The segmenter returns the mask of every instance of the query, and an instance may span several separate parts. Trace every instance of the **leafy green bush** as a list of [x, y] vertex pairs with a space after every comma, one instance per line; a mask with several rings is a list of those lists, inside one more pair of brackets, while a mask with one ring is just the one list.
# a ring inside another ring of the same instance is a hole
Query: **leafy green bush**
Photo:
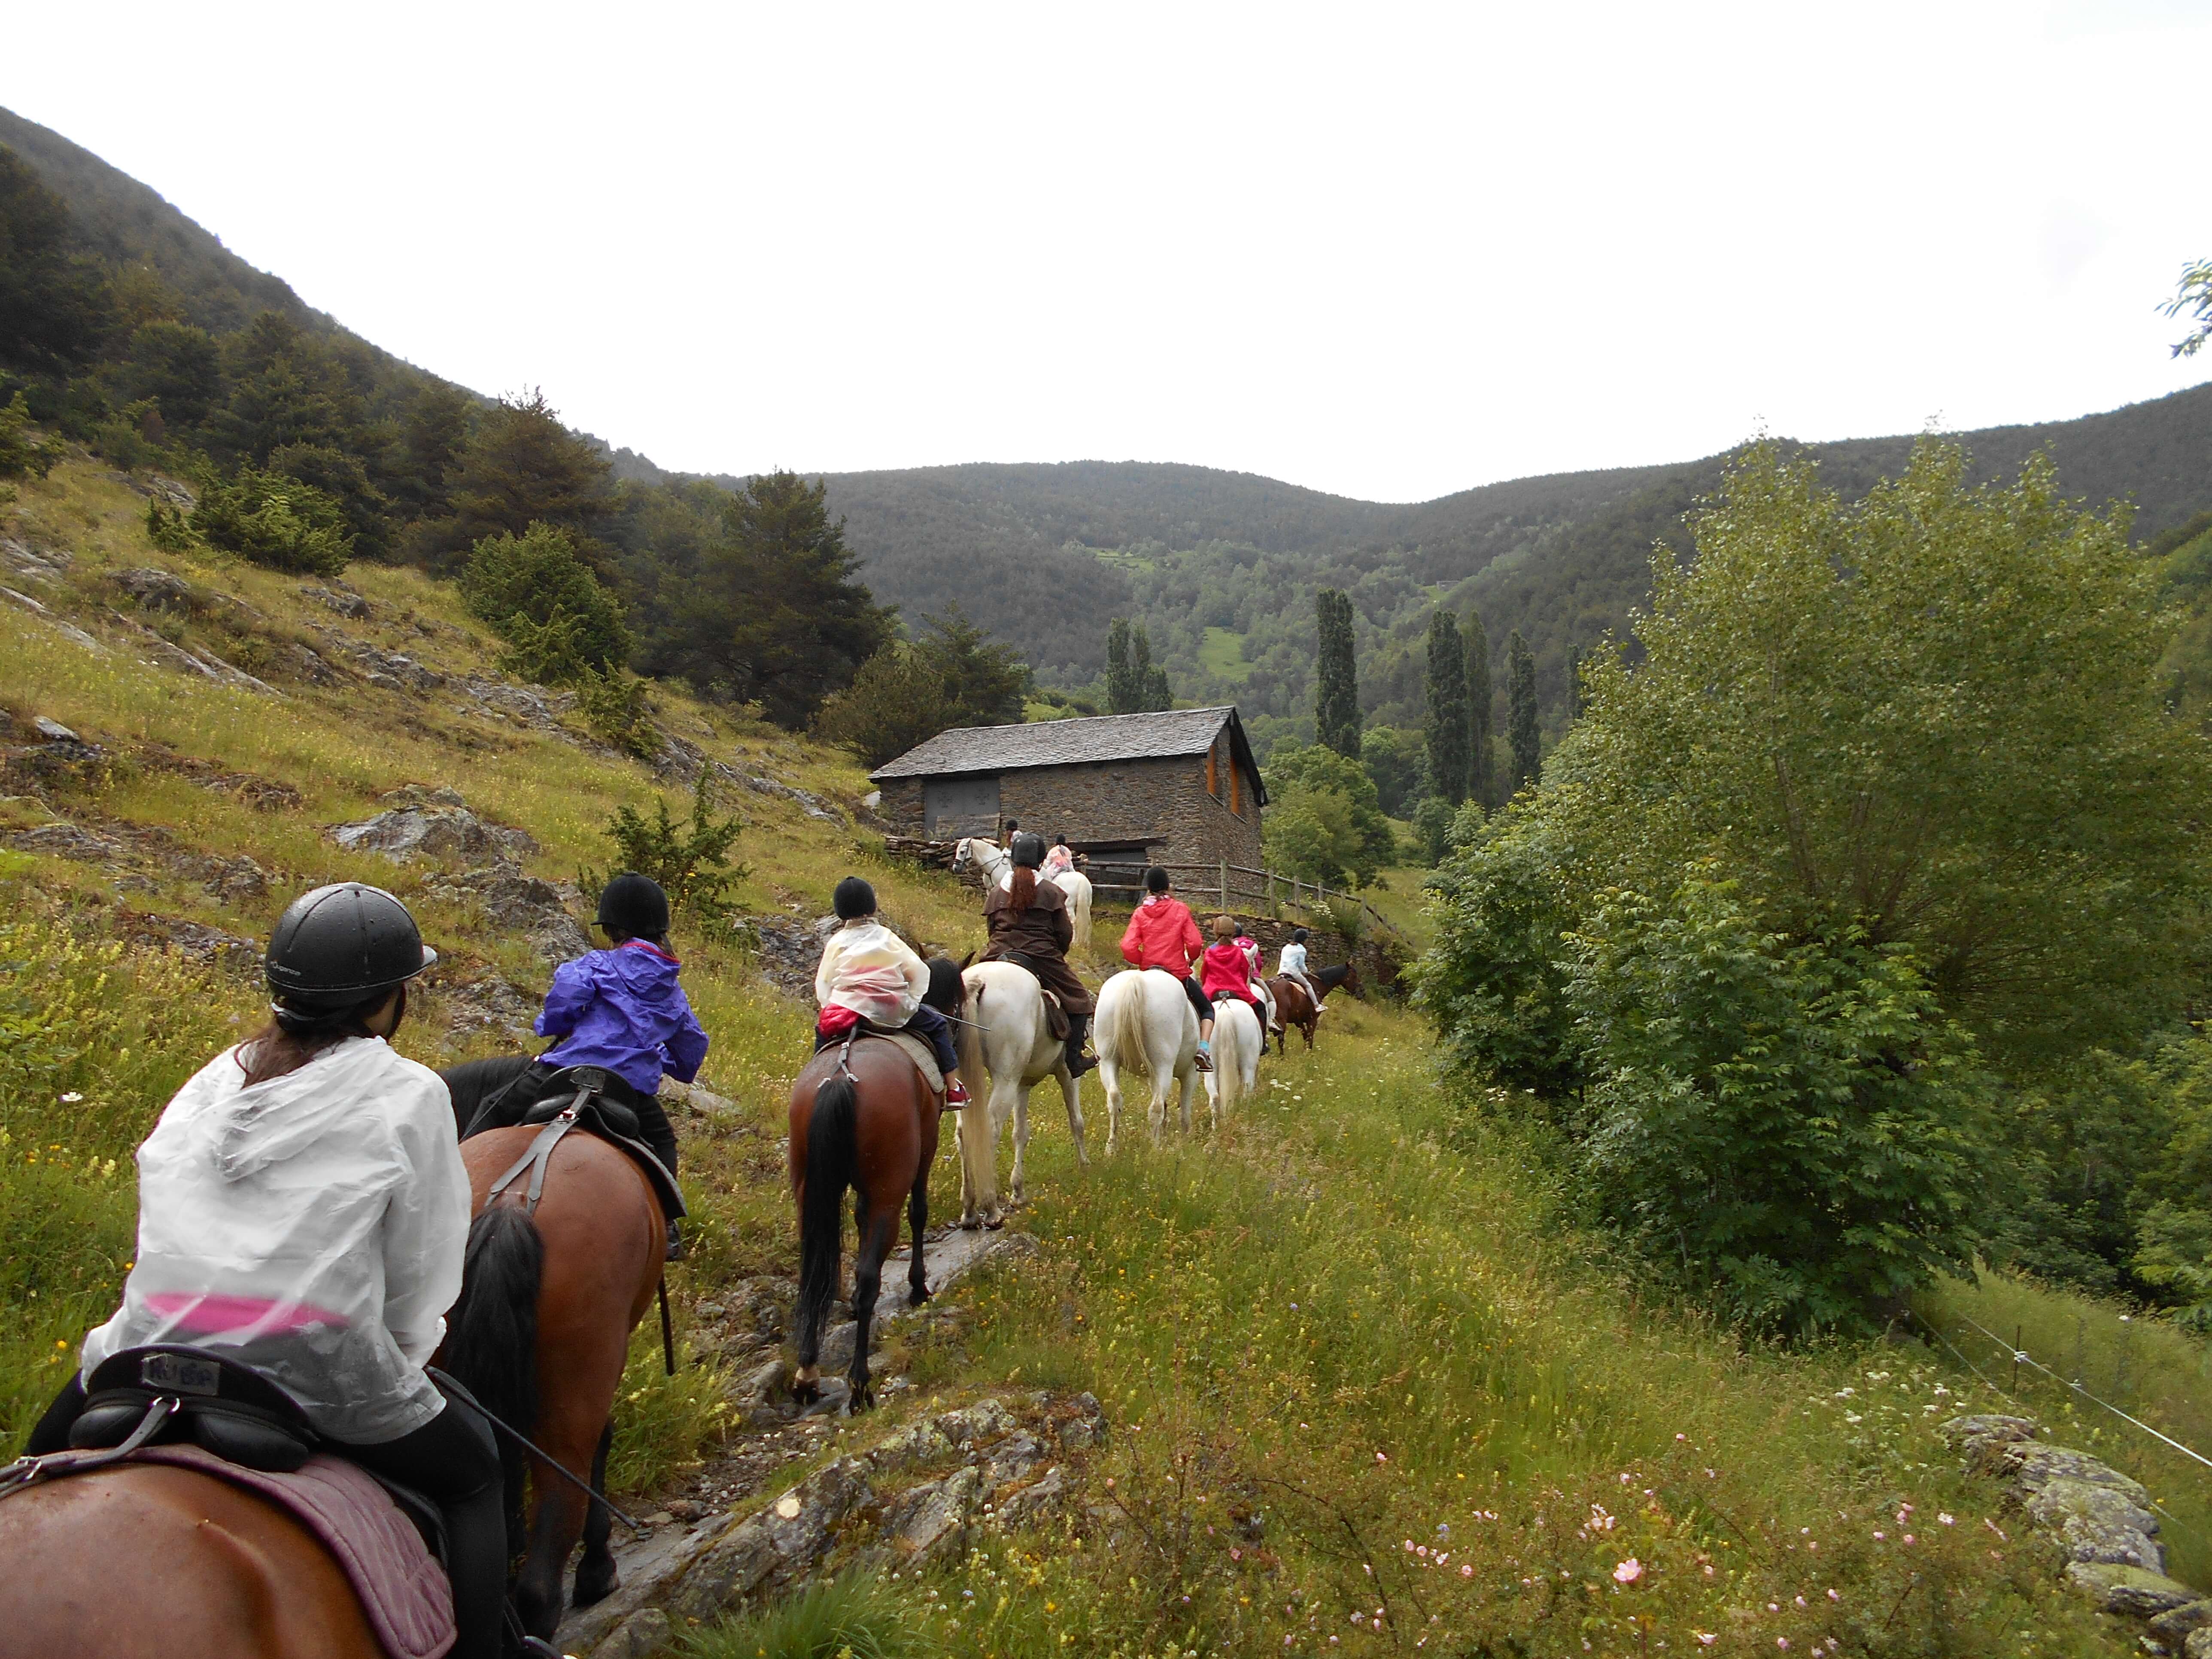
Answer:
[[582, 668], [575, 681], [578, 708], [591, 732], [614, 747], [639, 759], [653, 760], [660, 752], [660, 736], [650, 720], [651, 706], [647, 681], [616, 667], [601, 672], [587, 665]]
[[[713, 815], [714, 795], [709, 774], [702, 770], [696, 787], [689, 823], [680, 826], [673, 819], [665, 797], [655, 797], [656, 816], [649, 819], [626, 804], [617, 806], [602, 833], [615, 843], [619, 856], [615, 869], [633, 871], [653, 878], [667, 894], [673, 916], [710, 921], [728, 914], [734, 889], [750, 873], [747, 867], [729, 863], [729, 853], [744, 826], [737, 816], [717, 821]], [[611, 876], [586, 869], [579, 872], [579, 886], [586, 894], [597, 895]]]
[[204, 486], [191, 525], [210, 544], [270, 568], [302, 574], [333, 575], [340, 573], [353, 556], [353, 538], [339, 504], [311, 485], [246, 466], [229, 482], [210, 480]]
[[509, 644], [517, 671], [542, 684], [563, 684], [576, 678], [584, 667], [605, 671], [627, 660], [631, 643], [621, 602], [605, 588], [583, 560], [570, 532], [536, 521], [520, 536], [503, 532], [477, 542], [459, 581], [469, 611]]
[[849, 1574], [812, 1584], [791, 1599], [760, 1611], [740, 1615], [689, 1635], [684, 1650], [690, 1659], [904, 1659], [922, 1650], [918, 1633], [907, 1621], [908, 1601], [873, 1577]]
[[1411, 821], [1414, 842], [1421, 856], [1431, 867], [1442, 863], [1452, 848], [1451, 833], [1456, 817], [1452, 803], [1435, 795], [1424, 797], [1415, 806]]
[[1631, 1236], [1650, 1258], [1711, 1286], [1729, 1315], [1753, 1327], [1802, 1332], [1869, 1328], [1942, 1267], [1964, 1267], [1974, 1243], [1991, 1091], [1970, 1034], [1947, 1018], [1907, 951], [1871, 946], [1856, 928], [1802, 944], [1760, 927], [1730, 884], [1698, 871], [1663, 902], [1626, 891], [1607, 894], [1569, 944], [1574, 957], [1567, 994], [1593, 1077], [1577, 1158], [1606, 1220]]
[[182, 509], [167, 504], [158, 495], [149, 500], [145, 527], [149, 543], [161, 550], [182, 555], [204, 550], [205, 543]]
[[66, 448], [59, 436], [50, 434], [33, 440], [29, 432], [32, 419], [23, 392], [18, 392], [0, 410], [0, 479], [27, 476], [44, 478], [63, 458]]
[[1376, 784], [1362, 763], [1322, 745], [1285, 744], [1275, 749], [1265, 771], [1271, 805], [1262, 826], [1270, 869], [1336, 886], [1363, 887], [1371, 884], [1380, 869], [1395, 858], [1397, 840], [1380, 807]]
[[815, 734], [848, 750], [872, 769], [950, 727], [1018, 723], [1030, 681], [1029, 667], [1011, 647], [993, 645], [956, 605], [947, 615], [925, 617], [925, 634], [916, 641], [892, 640], [860, 665], [851, 684], [827, 697], [814, 715]]

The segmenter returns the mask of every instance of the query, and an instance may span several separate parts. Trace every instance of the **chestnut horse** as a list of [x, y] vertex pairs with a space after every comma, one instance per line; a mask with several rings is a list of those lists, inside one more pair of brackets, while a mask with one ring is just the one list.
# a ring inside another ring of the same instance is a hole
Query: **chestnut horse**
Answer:
[[804, 1404], [820, 1399], [818, 1364], [822, 1328], [841, 1279], [844, 1194], [854, 1191], [857, 1242], [851, 1304], [857, 1328], [848, 1374], [848, 1413], [874, 1405], [868, 1364], [872, 1323], [879, 1291], [882, 1267], [896, 1240], [902, 1202], [906, 1206], [912, 1237], [908, 1301], [916, 1306], [927, 1298], [923, 1239], [927, 1222], [927, 1183], [939, 1142], [941, 1103], [903, 1050], [886, 1042], [864, 1040], [821, 1049], [794, 1080], [789, 1103], [789, 1175], [799, 1218], [800, 1270], [796, 1312], [798, 1363], [792, 1392]]
[[343, 1569], [310, 1531], [282, 1507], [212, 1476], [175, 1466], [139, 1464], [96, 1471], [21, 1491], [0, 1504], [0, 1559], [7, 1564], [0, 1595], [0, 1659], [382, 1659], [383, 1650]]
[[[1296, 979], [1280, 973], [1267, 981], [1277, 1006], [1276, 1042], [1279, 1057], [1284, 1054], [1288, 1028], [1295, 1024], [1303, 1034], [1307, 1051], [1312, 1049], [1318, 1014], [1311, 999]], [[1355, 996], [1364, 994], [1354, 966], [1349, 963], [1316, 970], [1309, 975], [1320, 988], [1323, 996], [1341, 985]]]
[[[631, 1333], [652, 1306], [663, 1272], [665, 1220], [653, 1188], [628, 1154], [586, 1131], [568, 1133], [553, 1147], [534, 1212], [523, 1207], [527, 1176], [517, 1180], [497, 1204], [486, 1208], [489, 1188], [529, 1152], [542, 1125], [484, 1130], [461, 1143], [477, 1214], [469, 1236], [465, 1288], [449, 1316], [442, 1363], [489, 1411], [534, 1442], [569, 1472], [603, 1490], [612, 1415]], [[617, 1585], [610, 1512], [550, 1472], [534, 1477], [523, 1562], [511, 1595], [526, 1634], [550, 1640], [562, 1613], [564, 1566], [580, 1537], [585, 1547], [574, 1581], [577, 1606], [604, 1599]], [[460, 1115], [472, 1117], [477, 1099], [502, 1087], [531, 1062], [519, 1057], [459, 1066], [446, 1074]], [[523, 1477], [532, 1459], [502, 1438], [512, 1541], [523, 1542]]]

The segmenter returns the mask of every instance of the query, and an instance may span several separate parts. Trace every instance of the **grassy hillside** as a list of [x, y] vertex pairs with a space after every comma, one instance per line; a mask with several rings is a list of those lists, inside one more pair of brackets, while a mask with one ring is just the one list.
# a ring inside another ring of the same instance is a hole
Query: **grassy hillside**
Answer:
[[[1136, 1143], [1080, 1177], [1056, 1110], [1039, 1111], [1028, 1215], [1041, 1254], [964, 1288], [965, 1334], [926, 1339], [884, 1425], [950, 1395], [1045, 1384], [1091, 1389], [1107, 1403], [1115, 1438], [1085, 1477], [1088, 1524], [992, 1541], [892, 1601], [917, 1650], [988, 1655], [1413, 1650], [1553, 1655], [1844, 1645], [1878, 1654], [2115, 1653], [2119, 1636], [2053, 1588], [2056, 1565], [1936, 1444], [1930, 1424], [1990, 1395], [1948, 1352], [1911, 1342], [1771, 1351], [1646, 1298], [1510, 1142], [1489, 1138], [1435, 1078], [1425, 1030], [1407, 1014], [1339, 1000], [1317, 1053], [1267, 1063], [1259, 1102], [1221, 1134], [1155, 1152]], [[481, 817], [535, 838], [524, 869], [554, 883], [607, 857], [599, 830], [613, 806], [682, 794], [683, 749], [662, 773], [608, 751], [501, 679], [451, 590], [410, 571], [356, 567], [349, 595], [237, 564], [163, 556], [143, 539], [143, 497], [106, 468], [75, 460], [0, 513], [22, 603], [0, 602], [8, 777], [0, 836], [0, 1437], [13, 1443], [63, 1374], [81, 1331], [108, 1312], [131, 1249], [131, 1151], [179, 1080], [259, 1015], [250, 948], [290, 896], [319, 881], [360, 876], [401, 891], [445, 957], [413, 1006], [399, 1046], [430, 1062], [512, 1048], [550, 968], [457, 879], [471, 860], [345, 854], [326, 835], [404, 786], [455, 788]], [[689, 988], [715, 1044], [702, 1081], [739, 1103], [734, 1120], [682, 1121], [700, 1246], [676, 1276], [679, 1332], [720, 1286], [792, 1265], [779, 1143], [787, 1080], [805, 1055], [808, 1009], [772, 985], [737, 933], [678, 930]], [[888, 860], [852, 811], [864, 781], [842, 757], [657, 691], [663, 732], [739, 776], [722, 800], [745, 816], [739, 909], [768, 919], [817, 915], [838, 874], [864, 869], [908, 932], [957, 952], [981, 938], [970, 893]], [[1995, 1282], [1943, 1286], [1923, 1311], [1965, 1345], [1966, 1316], [2047, 1352], [2078, 1342], [2094, 1382], [2186, 1440], [2212, 1437], [2194, 1344], [2171, 1330], [2121, 1327], [2116, 1310]], [[666, 1380], [643, 1345], [625, 1387], [618, 1480], [627, 1491], [664, 1491], [702, 1452], [742, 1438], [712, 1363]], [[2185, 1572], [2212, 1571], [2202, 1484], [2102, 1428], [2098, 1449], [2153, 1485]], [[149, 606], [129, 597], [150, 568], [177, 577], [188, 597]], [[265, 691], [184, 666], [184, 652], [252, 669]], [[65, 724], [96, 750], [45, 740], [37, 717]], [[957, 1193], [949, 1154], [934, 1180], [940, 1216]], [[442, 678], [410, 689], [395, 658]]]

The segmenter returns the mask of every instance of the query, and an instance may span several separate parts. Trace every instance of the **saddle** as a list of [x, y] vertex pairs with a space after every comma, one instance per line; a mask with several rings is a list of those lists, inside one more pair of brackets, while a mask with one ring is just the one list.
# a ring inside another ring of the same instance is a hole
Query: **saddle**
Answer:
[[[665, 1216], [672, 1220], [689, 1214], [674, 1177], [639, 1137], [639, 1121], [629, 1101], [635, 1092], [624, 1079], [600, 1066], [580, 1066], [560, 1069], [542, 1080], [537, 1099], [513, 1121], [520, 1127], [544, 1126], [525, 1154], [492, 1185], [486, 1202], [496, 1201], [525, 1171], [530, 1172], [522, 1206], [533, 1212], [543, 1191], [547, 1166], [555, 1146], [571, 1131], [580, 1127], [621, 1150], [635, 1162], [653, 1188]], [[527, 1073], [483, 1103], [462, 1139], [500, 1126], [498, 1109], [514, 1088], [531, 1074]]]

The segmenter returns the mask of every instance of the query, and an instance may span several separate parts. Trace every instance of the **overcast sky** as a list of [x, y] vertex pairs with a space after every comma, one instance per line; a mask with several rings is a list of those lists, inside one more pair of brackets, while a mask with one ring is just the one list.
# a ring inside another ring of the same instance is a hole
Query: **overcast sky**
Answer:
[[2181, 326], [2156, 314], [2185, 259], [2212, 253], [2201, 127], [2212, 3], [1807, 6], [957, 5], [303, 6], [45, 5], [9, 16], [0, 101], [125, 169], [358, 333], [438, 374], [488, 392], [539, 384], [570, 422], [686, 471], [855, 470], [975, 460], [1151, 459], [1231, 467], [1372, 500], [1419, 500], [1514, 476], [1694, 457], [1765, 428], [1809, 440], [2062, 418], [2160, 395], [2212, 376], [2212, 359], [2169, 360]]

